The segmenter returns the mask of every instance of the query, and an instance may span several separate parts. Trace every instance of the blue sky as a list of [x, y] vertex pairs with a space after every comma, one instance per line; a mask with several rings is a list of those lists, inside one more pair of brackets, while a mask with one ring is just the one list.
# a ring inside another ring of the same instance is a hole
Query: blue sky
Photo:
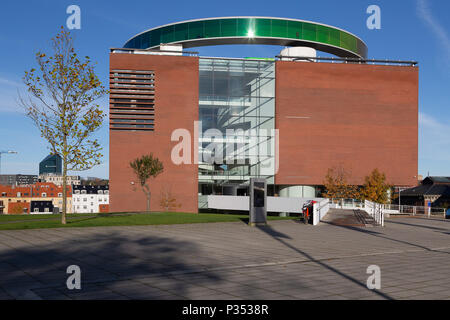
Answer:
[[[32, 124], [19, 110], [17, 103], [17, 90], [24, 90], [21, 81], [24, 71], [35, 67], [34, 53], [40, 49], [47, 50], [50, 40], [66, 22], [67, 17], [66, 8], [73, 3], [81, 7], [81, 30], [74, 31], [76, 49], [83, 55], [88, 55], [97, 63], [96, 72], [103, 83], [108, 84], [108, 48], [120, 47], [133, 35], [149, 28], [173, 22], [190, 19], [223, 16], [268, 16], [304, 19], [340, 27], [357, 35], [365, 41], [369, 48], [369, 58], [415, 60], [420, 62], [419, 120], [419, 175], [450, 175], [450, 22], [448, 18], [450, 2], [443, 0], [404, 0], [400, 1], [354, 0], [336, 1], [332, 0], [267, 2], [261, 1], [213, 1], [142, 1], [138, 0], [116, 1], [95, 0], [83, 1], [42, 0], [38, 1], [17, 1], [3, 0], [0, 15], [0, 150], [18, 150], [18, 155], [6, 155], [2, 157], [2, 173], [38, 174], [38, 164], [49, 152], [44, 141]], [[271, 46], [223, 46], [195, 48], [202, 56], [219, 56], [242, 57], [249, 56], [272, 57], [279, 53], [281, 47]], [[104, 164], [79, 174], [83, 176], [108, 177], [108, 130], [107, 121], [97, 135], [104, 148]], [[382, 30], [369, 30], [366, 25], [367, 7], [373, 3], [381, 7]], [[107, 98], [99, 101], [107, 111]]]

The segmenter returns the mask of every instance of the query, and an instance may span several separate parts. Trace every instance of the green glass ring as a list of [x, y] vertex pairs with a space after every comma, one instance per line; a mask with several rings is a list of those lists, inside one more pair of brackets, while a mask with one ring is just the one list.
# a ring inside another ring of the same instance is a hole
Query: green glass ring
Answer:
[[142, 49], [156, 49], [162, 44], [182, 44], [184, 48], [230, 44], [258, 44], [288, 46], [304, 46], [345, 58], [354, 58], [367, 59], [368, 50], [366, 44], [358, 37], [342, 29], [322, 24], [302, 20], [265, 17], [222, 17], [184, 21], [153, 28], [138, 34], [127, 41], [123, 48]]

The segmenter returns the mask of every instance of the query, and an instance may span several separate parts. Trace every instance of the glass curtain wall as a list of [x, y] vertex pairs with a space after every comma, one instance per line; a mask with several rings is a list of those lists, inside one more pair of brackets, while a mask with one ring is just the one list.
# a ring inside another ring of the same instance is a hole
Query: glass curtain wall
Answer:
[[275, 171], [275, 129], [275, 61], [238, 59], [200, 58], [199, 87], [199, 180], [200, 186], [198, 191], [202, 194], [222, 194], [225, 186], [245, 184], [252, 177], [263, 177], [268, 179], [268, 183], [272, 183]]

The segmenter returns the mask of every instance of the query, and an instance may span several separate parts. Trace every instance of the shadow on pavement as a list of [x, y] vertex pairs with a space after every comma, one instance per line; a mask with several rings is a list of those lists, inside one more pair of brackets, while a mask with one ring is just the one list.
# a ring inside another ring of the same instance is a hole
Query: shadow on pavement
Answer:
[[[155, 276], [154, 285], [156, 289], [145, 291], [145, 287], [140, 289], [141, 296], [133, 295], [133, 290], [130, 290], [130, 296], [126, 295], [122, 298], [137, 298], [142, 297], [146, 299], [158, 298], [162, 293], [157, 288], [160, 282], [165, 280], [163, 292], [181, 297], [187, 292], [189, 284], [171, 277], [173, 273], [194, 273], [199, 271], [199, 264], [195, 264], [196, 257], [201, 257], [203, 261], [214, 263], [213, 259], [208, 260], [194, 243], [187, 241], [178, 241], [166, 237], [154, 236], [145, 236], [134, 234], [126, 235], [122, 232], [112, 231], [111, 232], [93, 233], [87, 236], [82, 233], [61, 241], [56, 240], [46, 244], [29, 245], [18, 247], [3, 248], [0, 252], [0, 300], [5, 296], [5, 292], [10, 296], [17, 299], [30, 297], [30, 291], [45, 299], [75, 298], [79, 295], [89, 299], [96, 298], [96, 291], [102, 291], [102, 287], [95, 284], [113, 285], [118, 281], [126, 285], [126, 280], [140, 279]], [[77, 265], [81, 268], [82, 290], [68, 290], [66, 286], [67, 279], [70, 275], [65, 272], [70, 265]], [[204, 282], [212, 284], [222, 281], [221, 277], [212, 271], [202, 272]], [[50, 237], [61, 230], [51, 229]], [[93, 297], [85, 295], [91, 292]], [[37, 231], [34, 235], [41, 235]]]
[[[363, 233], [376, 237], [407, 245], [422, 249], [427, 251], [438, 252], [449, 254], [450, 254], [449, 252], [442, 251], [436, 250], [431, 249], [422, 245], [417, 244], [402, 240], [396, 239], [383, 235], [383, 233], [370, 231], [366, 229], [349, 226], [339, 225], [334, 225], [334, 226], [346, 229]], [[391, 222], [390, 220], [389, 223]], [[326, 223], [328, 222], [323, 222]]]
[[386, 294], [376, 290], [372, 290], [368, 289], [366, 283], [364, 283], [327, 264], [324, 262], [316, 259], [307, 253], [288, 243], [283, 239], [290, 239], [290, 237], [281, 233], [277, 232], [273, 232], [272, 228], [266, 227], [262, 227], [260, 226], [257, 228], [273, 238], [278, 241], [282, 244], [296, 252], [302, 255], [312, 262], [348, 280], [371, 292], [376, 294], [385, 299], [393, 300], [393, 298]]
[[[389, 223], [391, 223], [395, 224], [411, 226], [423, 228], [432, 230], [441, 231], [449, 231], [449, 229], [447, 228], [442, 228], [430, 226], [421, 225], [409, 223], [396, 221], [390, 220], [389, 219]], [[433, 220], [436, 221], [438, 220]]]

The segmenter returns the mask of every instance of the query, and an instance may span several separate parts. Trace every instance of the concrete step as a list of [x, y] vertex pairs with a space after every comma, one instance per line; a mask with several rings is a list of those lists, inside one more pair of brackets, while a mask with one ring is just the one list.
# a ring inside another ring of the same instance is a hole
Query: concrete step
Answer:
[[376, 223], [373, 217], [372, 217], [366, 212], [362, 210], [354, 210], [355, 215], [360, 222], [366, 226], [375, 226], [376, 224]]
[[343, 226], [371, 227], [376, 225], [375, 220], [363, 210], [338, 209], [330, 209], [329, 213], [321, 220], [325, 223]]

